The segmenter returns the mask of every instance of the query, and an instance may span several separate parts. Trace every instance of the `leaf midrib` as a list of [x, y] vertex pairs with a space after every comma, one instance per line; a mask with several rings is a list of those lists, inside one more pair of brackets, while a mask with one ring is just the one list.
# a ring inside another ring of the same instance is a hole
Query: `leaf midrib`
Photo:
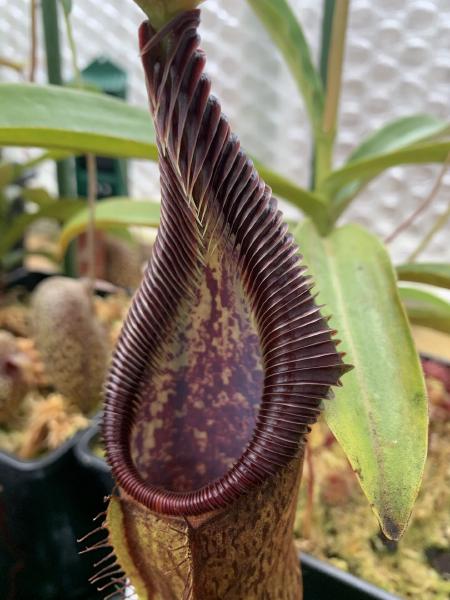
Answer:
[[[370, 417], [371, 412], [370, 395], [365, 382], [365, 378], [362, 377], [361, 372], [358, 368], [359, 354], [356, 349], [351, 331], [346, 304], [343, 299], [342, 290], [339, 279], [336, 275], [338, 271], [335, 265], [339, 262], [333, 257], [335, 253], [328, 251], [333, 249], [333, 241], [329, 238], [324, 238], [325, 259], [327, 263], [330, 275], [330, 280], [332, 285], [332, 289], [336, 291], [335, 299], [340, 310], [341, 320], [344, 324], [347, 336], [346, 338], [347, 346], [355, 360], [354, 370], [363, 401], [366, 410], [366, 414]], [[369, 427], [369, 434], [374, 442], [371, 446], [377, 449], [379, 440], [376, 435], [373, 427]], [[380, 473], [385, 474], [384, 462], [378, 452], [377, 457]], [[360, 479], [360, 475], [356, 472], [358, 479]]]

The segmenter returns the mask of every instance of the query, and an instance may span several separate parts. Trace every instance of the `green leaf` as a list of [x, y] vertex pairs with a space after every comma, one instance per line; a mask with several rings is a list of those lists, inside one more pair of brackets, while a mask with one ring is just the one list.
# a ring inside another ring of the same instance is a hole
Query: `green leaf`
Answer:
[[60, 161], [73, 156], [73, 152], [62, 150], [57, 149], [55, 150], [50, 150], [46, 151], [39, 155], [23, 163], [20, 163], [21, 172], [27, 169], [30, 169], [43, 163], [47, 161]]
[[62, 7], [66, 16], [69, 16], [71, 12], [72, 8], [72, 0], [60, 0]]
[[450, 127], [449, 123], [430, 115], [423, 114], [419, 114], [400, 118], [387, 124], [380, 129], [371, 134], [356, 148], [348, 158], [347, 163], [354, 162], [372, 156], [383, 154], [437, 137], [450, 131]]
[[[160, 209], [160, 203], [149, 200], [138, 201], [119, 197], [101, 201], [96, 204], [95, 217], [95, 225], [97, 229], [107, 229], [119, 226], [128, 227], [132, 226], [157, 227], [159, 223]], [[89, 220], [89, 213], [85, 204], [84, 208], [76, 214], [65, 225], [61, 233], [59, 243], [59, 250], [61, 254], [64, 254], [70, 241], [86, 230]]]
[[[420, 114], [401, 118], [389, 123], [365, 139], [353, 152], [347, 160], [347, 164], [363, 160], [372, 157], [377, 156], [429, 140], [440, 136], [449, 132], [449, 124], [430, 115]], [[339, 215], [346, 208], [368, 182], [368, 178], [362, 178], [342, 187], [335, 196], [335, 202]]]
[[405, 306], [410, 321], [414, 324], [432, 328], [445, 333], [450, 334], [450, 303], [428, 290], [409, 287], [400, 286], [399, 289], [400, 296]]
[[104, 156], [114, 156], [156, 159], [157, 153], [150, 117], [145, 109], [131, 106], [120, 100], [91, 92], [48, 85], [44, 86], [32, 84], [0, 84], [0, 146], [31, 146], [66, 150], [76, 153], [92, 153]]
[[385, 534], [391, 539], [398, 539], [405, 530], [420, 486], [427, 449], [427, 403], [423, 377], [407, 319], [399, 298], [395, 274], [386, 250], [378, 239], [358, 226], [350, 225], [337, 229], [328, 237], [320, 237], [312, 223], [307, 221], [297, 231], [296, 238], [317, 285], [320, 303], [325, 303], [332, 314], [331, 325], [338, 330], [338, 337], [342, 339], [342, 349], [347, 352], [346, 361], [355, 367], [345, 378], [343, 388], [338, 389], [335, 398], [326, 403], [325, 415], [329, 425], [346, 454], [377, 517]]
[[27, 161], [20, 163], [5, 162], [0, 165], [0, 188], [4, 187], [16, 181], [27, 171], [35, 167], [48, 160], [53, 160], [55, 161], [64, 159], [72, 155], [72, 153], [61, 150], [56, 150], [52, 151], [47, 151]]
[[72, 216], [77, 212], [85, 205], [85, 201], [79, 200], [72, 200], [68, 201], [59, 201], [44, 206], [36, 212], [32, 213], [25, 213], [15, 218], [13, 223], [0, 232], [0, 258], [17, 243], [22, 237], [27, 229], [32, 223], [41, 218], [53, 218], [63, 222]]
[[283, 56], [303, 97], [314, 131], [320, 131], [324, 102], [323, 88], [320, 77], [313, 63], [309, 47], [301, 26], [286, 0], [248, 0], [249, 4], [262, 22]]
[[16, 179], [18, 175], [18, 171], [15, 164], [10, 162], [5, 162], [0, 165], [0, 188], [4, 187], [12, 182]]
[[400, 280], [428, 284], [450, 289], [450, 263], [407, 263], [396, 266], [397, 275]]
[[287, 179], [277, 173], [273, 172], [255, 160], [255, 165], [259, 173], [266, 183], [271, 187], [273, 194], [286, 200], [291, 204], [302, 211], [316, 222], [320, 222], [321, 220], [326, 218], [327, 205], [324, 199], [320, 195], [307, 190], [299, 186]]
[[135, 0], [136, 4], [142, 9], [148, 18], [155, 30], [160, 30], [172, 19], [177, 15], [186, 11], [190, 11], [206, 0]]
[[43, 207], [53, 203], [60, 201], [58, 199], [48, 193], [48, 191], [44, 188], [24, 188], [21, 192], [22, 198], [28, 201], [41, 207]]
[[333, 215], [335, 219], [342, 213], [355, 196], [367, 183], [386, 170], [394, 166], [410, 164], [441, 163], [445, 161], [450, 151], [450, 141], [438, 141], [419, 144], [364, 158], [348, 163], [341, 168], [335, 171], [325, 179], [319, 191], [326, 196], [332, 198], [333, 206]]

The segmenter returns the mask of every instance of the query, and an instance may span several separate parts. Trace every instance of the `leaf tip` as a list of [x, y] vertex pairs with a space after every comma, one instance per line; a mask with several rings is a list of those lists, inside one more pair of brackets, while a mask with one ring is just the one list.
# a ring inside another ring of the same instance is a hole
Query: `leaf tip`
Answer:
[[381, 529], [384, 535], [390, 540], [394, 541], [398, 541], [402, 536], [407, 526], [407, 522], [402, 524], [398, 522], [389, 515], [385, 514], [380, 516], [380, 523]]

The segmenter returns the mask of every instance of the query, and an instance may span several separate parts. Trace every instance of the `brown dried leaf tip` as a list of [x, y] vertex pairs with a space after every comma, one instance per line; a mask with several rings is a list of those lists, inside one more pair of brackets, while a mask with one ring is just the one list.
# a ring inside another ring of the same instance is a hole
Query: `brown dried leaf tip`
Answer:
[[[283, 486], [292, 490], [309, 426], [316, 420], [321, 403], [346, 369], [332, 339], [333, 334], [310, 292], [312, 284], [300, 262], [297, 248], [270, 192], [232, 133], [217, 99], [210, 94], [211, 83], [204, 73], [205, 54], [199, 47], [199, 10], [182, 13], [156, 33], [147, 21], [140, 27], [140, 46], [158, 144], [162, 194], [160, 227], [151, 260], [129, 312], [116, 349], [106, 387], [106, 403], [103, 430], [108, 458], [122, 495], [134, 507], [123, 519], [131, 537], [130, 513], [145, 509], [162, 516], [182, 516], [198, 532], [199, 520], [188, 518], [223, 509], [251, 494], [254, 502], [260, 502], [274, 481], [295, 464], [293, 480]], [[289, 523], [279, 519], [289, 536]], [[196, 597], [217, 597], [204, 591]], [[199, 585], [190, 577], [191, 589]]]
[[192, 515], [221, 508], [273, 474], [299, 454], [310, 424], [316, 419], [321, 401], [345, 370], [341, 354], [337, 354], [330, 330], [310, 292], [312, 284], [299, 260], [297, 248], [270, 192], [232, 133], [217, 99], [210, 94], [211, 83], [203, 71], [206, 56], [199, 46], [199, 10], [181, 14], [156, 34], [147, 22], [140, 28], [140, 44], [159, 149], [162, 197], [161, 224], [151, 260], [128, 315], [116, 349], [107, 385], [104, 432], [108, 458], [120, 487], [143, 505], [159, 513]]

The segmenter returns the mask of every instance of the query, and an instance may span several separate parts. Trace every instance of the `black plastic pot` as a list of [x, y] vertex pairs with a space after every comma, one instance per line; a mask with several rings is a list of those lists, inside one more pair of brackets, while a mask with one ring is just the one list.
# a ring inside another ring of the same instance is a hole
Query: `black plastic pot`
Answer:
[[22, 288], [30, 292], [43, 280], [53, 275], [53, 273], [38, 271], [30, 271], [23, 267], [18, 268], [5, 274], [3, 278], [3, 284], [6, 289], [17, 288], [17, 287]]
[[302, 553], [300, 556], [304, 588], [304, 600], [401, 600], [400, 598], [342, 570], [330, 564], [309, 555]]
[[[81, 547], [76, 541], [95, 528], [93, 518], [105, 509], [104, 496], [111, 490], [112, 482], [105, 465], [103, 479], [101, 466], [94, 469], [85, 461], [79, 460], [74, 450], [89, 429], [77, 434], [58, 449], [37, 460], [23, 461], [0, 451], [0, 600], [98, 600], [106, 594], [98, 593], [88, 580], [93, 573], [93, 563], [100, 557], [94, 553], [79, 555]], [[8, 274], [3, 283], [8, 288], [22, 288], [30, 293], [44, 279], [52, 274], [33, 272], [21, 268]]]
[[81, 435], [74, 449], [77, 459], [84, 469], [90, 472], [98, 481], [102, 488], [105, 495], [109, 495], [113, 489], [114, 483], [109, 467], [105, 460], [94, 454], [93, 450], [93, 446], [98, 438], [100, 429], [99, 425], [100, 417], [98, 417], [95, 424]]
[[[101, 597], [87, 581], [92, 572], [93, 556], [80, 556], [78, 539], [94, 528], [92, 520], [103, 508], [104, 486], [99, 482], [97, 474], [80, 464], [73, 451], [84, 433], [80, 432], [56, 450], [37, 460], [23, 461], [0, 451], [0, 600], [88, 600]], [[7, 274], [3, 281], [6, 288], [22, 288], [30, 292], [44, 279], [52, 274], [41, 272], [30, 272], [22, 267]]]
[[57, 450], [38, 460], [22, 461], [5, 453], [0, 454], [0, 599], [7, 600], [84, 600], [98, 597], [87, 579], [92, 573], [92, 556], [80, 556], [77, 540], [93, 528], [92, 518], [104, 508], [103, 500], [104, 490], [95, 473], [83, 467], [76, 459], [74, 449], [82, 436], [82, 431]]

